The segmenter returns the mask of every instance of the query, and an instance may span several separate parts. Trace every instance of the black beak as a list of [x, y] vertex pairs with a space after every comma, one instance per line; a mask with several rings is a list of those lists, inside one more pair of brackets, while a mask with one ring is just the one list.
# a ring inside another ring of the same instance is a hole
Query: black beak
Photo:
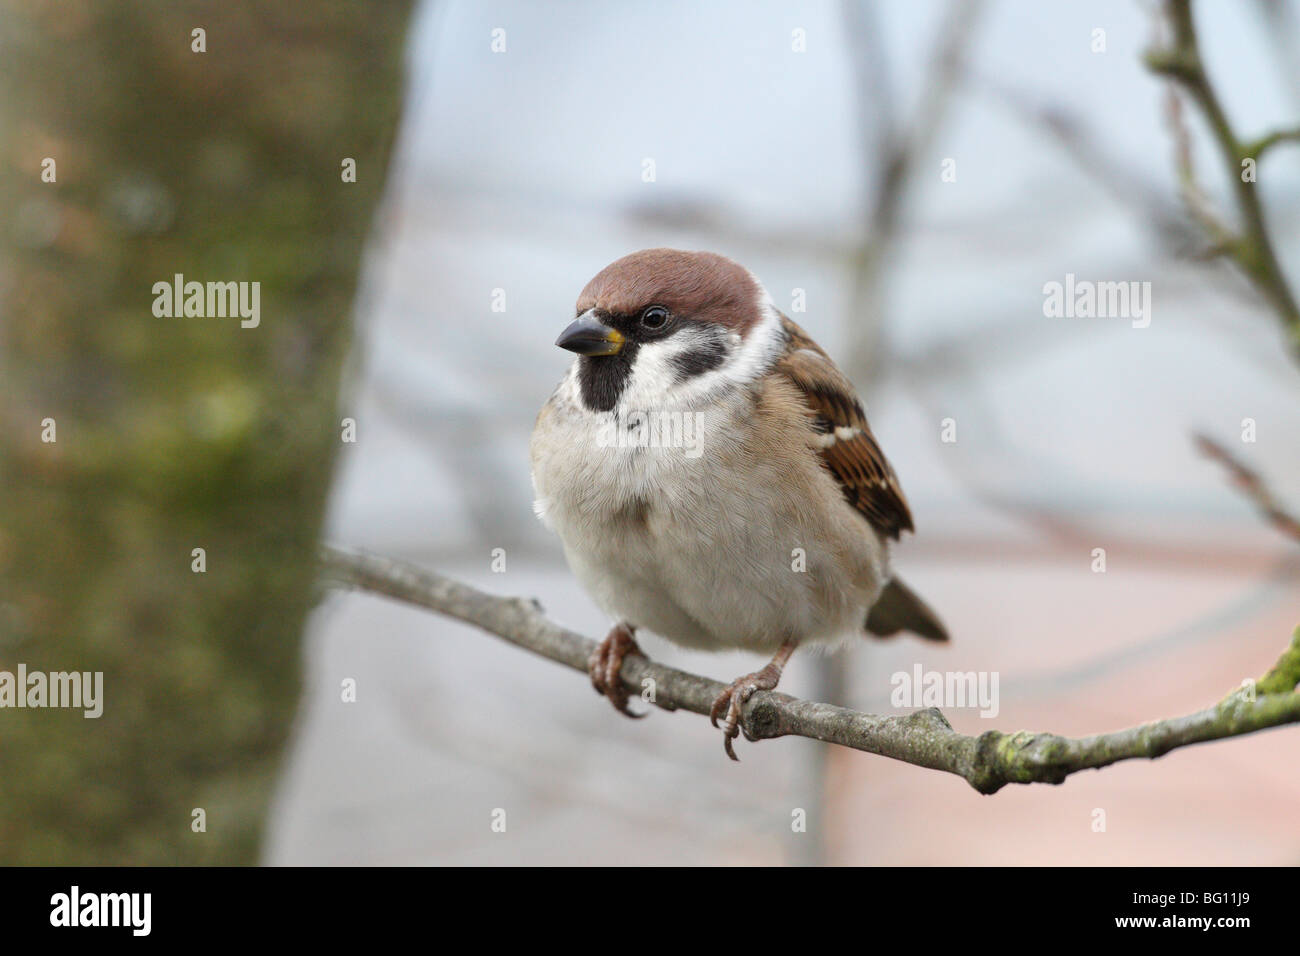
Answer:
[[560, 347], [585, 356], [605, 356], [617, 354], [624, 344], [624, 336], [616, 330], [605, 325], [587, 313], [570, 324], [558, 337], [555, 344]]

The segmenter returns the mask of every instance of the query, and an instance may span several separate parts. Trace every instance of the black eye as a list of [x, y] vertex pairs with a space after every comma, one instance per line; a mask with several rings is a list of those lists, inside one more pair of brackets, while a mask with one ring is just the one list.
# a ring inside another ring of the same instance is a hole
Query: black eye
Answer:
[[668, 322], [671, 316], [668, 310], [664, 307], [655, 305], [645, 309], [640, 316], [640, 325], [647, 330], [658, 330], [663, 328]]

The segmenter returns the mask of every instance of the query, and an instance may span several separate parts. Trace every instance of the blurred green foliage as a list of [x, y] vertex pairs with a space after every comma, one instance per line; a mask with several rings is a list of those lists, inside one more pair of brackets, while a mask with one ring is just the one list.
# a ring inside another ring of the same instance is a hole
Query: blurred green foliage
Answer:
[[[0, 709], [0, 862], [13, 864], [255, 863], [270, 792], [299, 702], [302, 625], [312, 597], [313, 557], [339, 433], [338, 391], [363, 243], [378, 202], [399, 111], [408, 2], [191, 3], [174, 0], [0, 0], [0, 533], [0, 669], [103, 671], [105, 706], [98, 721], [77, 711]], [[194, 280], [261, 282], [261, 325], [245, 330], [237, 318], [155, 318], [152, 285], [177, 273]], [[341, 181], [343, 157], [357, 160], [357, 183]], [[191, 831], [193, 808], [206, 810], [207, 833]], [[193, 548], [206, 549], [206, 573], [191, 571]], [[41, 181], [44, 158], [56, 160], [57, 182]], [[40, 440], [45, 418], [56, 420], [57, 442]], [[206, 31], [206, 53], [192, 51], [194, 28]]]

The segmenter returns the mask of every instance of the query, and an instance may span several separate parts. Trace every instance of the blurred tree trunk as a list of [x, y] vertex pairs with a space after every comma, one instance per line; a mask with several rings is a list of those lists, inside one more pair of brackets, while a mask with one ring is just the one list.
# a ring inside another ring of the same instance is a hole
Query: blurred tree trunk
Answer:
[[[255, 863], [270, 791], [299, 702], [302, 627], [312, 599], [313, 555], [340, 430], [337, 398], [362, 250], [379, 198], [398, 115], [409, 3], [137, 0], [0, 0], [0, 619], [0, 671], [103, 671], [103, 717], [87, 720], [80, 710], [0, 709], [0, 863]], [[179, 273], [196, 282], [260, 282], [260, 325], [242, 329], [239, 317], [155, 317], [153, 286]], [[341, 177], [345, 157], [357, 161], [356, 183]], [[46, 158], [54, 160], [55, 182], [41, 180]], [[206, 572], [192, 570], [197, 548], [205, 551]], [[194, 832], [195, 809], [204, 811], [207, 832]], [[206, 52], [195, 52], [195, 29], [203, 29]]]

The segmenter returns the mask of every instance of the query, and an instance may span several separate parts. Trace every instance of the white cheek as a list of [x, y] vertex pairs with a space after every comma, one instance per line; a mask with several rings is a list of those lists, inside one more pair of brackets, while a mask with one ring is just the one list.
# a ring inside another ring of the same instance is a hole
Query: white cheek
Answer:
[[[718, 333], [685, 328], [667, 338], [640, 346], [628, 381], [618, 400], [618, 408], [621, 412], [706, 406], [725, 391], [754, 380], [774, 363], [786, 340], [781, 325], [781, 317], [770, 296], [755, 279], [759, 291], [758, 306], [762, 318], [746, 337], [732, 331], [719, 338]], [[718, 367], [682, 380], [679, 366], [673, 359], [719, 343], [726, 346], [726, 355]], [[575, 362], [566, 389], [576, 402], [579, 390]]]
[[760, 321], [745, 339], [733, 332], [722, 338], [728, 349], [722, 365], [680, 382], [672, 357], [699, 348], [703, 342], [678, 336], [643, 347], [638, 355], [629, 386], [621, 403], [624, 408], [657, 408], [669, 403], [678, 407], [695, 407], [706, 405], [727, 389], [753, 381], [774, 363], [785, 342], [780, 315], [767, 294], [760, 286]]
[[678, 374], [672, 358], [684, 351], [680, 344], [669, 339], [642, 345], [638, 350], [629, 381], [620, 399], [619, 405], [628, 410], [660, 408], [668, 402], [674, 391]]

